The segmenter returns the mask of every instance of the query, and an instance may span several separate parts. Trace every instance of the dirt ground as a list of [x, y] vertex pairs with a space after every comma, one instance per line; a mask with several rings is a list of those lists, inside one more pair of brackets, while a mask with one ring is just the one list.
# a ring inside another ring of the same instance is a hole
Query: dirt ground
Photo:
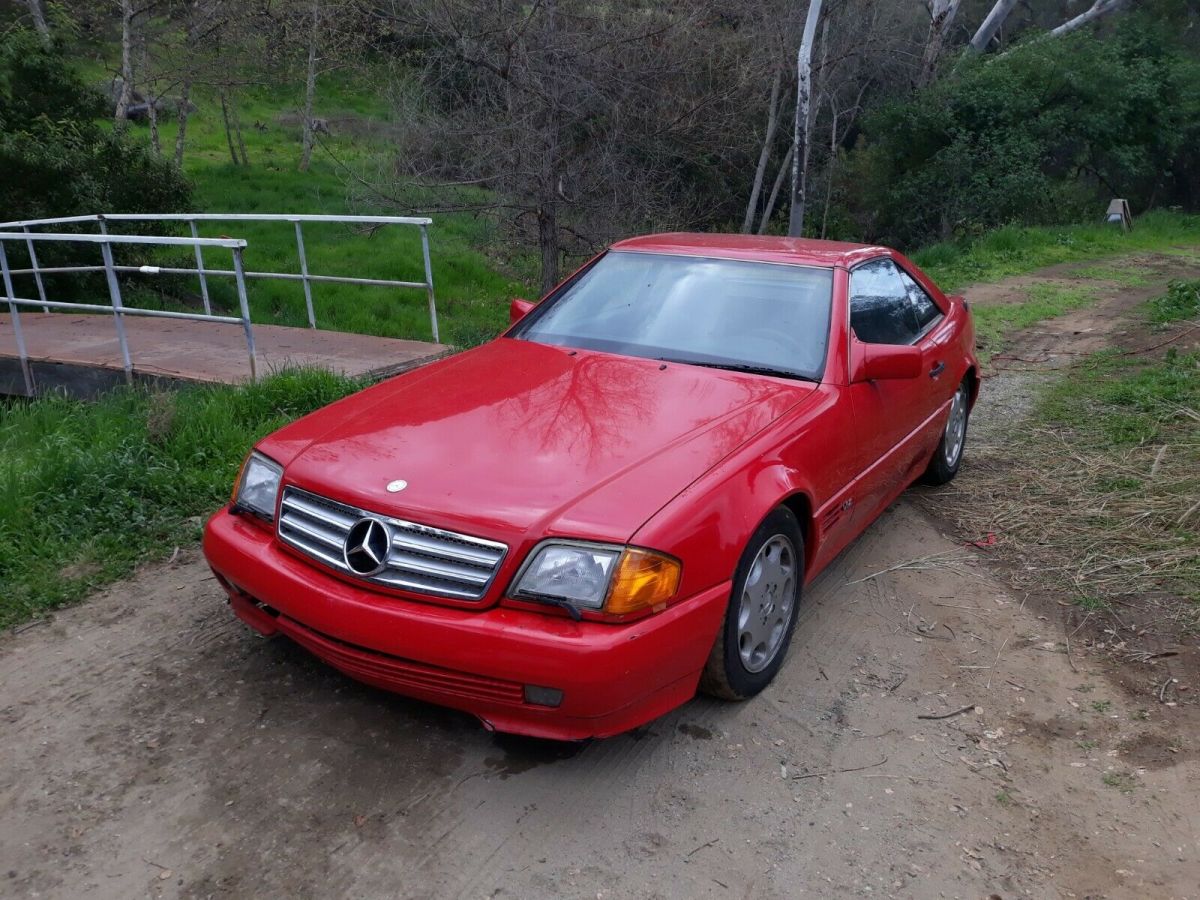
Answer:
[[[1074, 642], [1053, 604], [1012, 591], [987, 556], [936, 518], [938, 494], [915, 487], [809, 588], [789, 659], [772, 687], [750, 703], [731, 704], [700, 698], [635, 733], [578, 747], [491, 736], [470, 717], [368, 689], [338, 675], [284, 641], [263, 642], [233, 619], [195, 548], [42, 623], [0, 637], [0, 897], [786, 898], [811, 896], [1200, 898], [1198, 709], [1117, 684], [1109, 660]], [[1013, 374], [989, 380], [973, 421], [973, 440], [995, 440], [1019, 421], [1025, 387]], [[1056, 320], [1047, 353], [1119, 326], [1129, 292], [1114, 288], [1098, 307]], [[1171, 674], [1175, 658], [1162, 661], [1156, 677]]]

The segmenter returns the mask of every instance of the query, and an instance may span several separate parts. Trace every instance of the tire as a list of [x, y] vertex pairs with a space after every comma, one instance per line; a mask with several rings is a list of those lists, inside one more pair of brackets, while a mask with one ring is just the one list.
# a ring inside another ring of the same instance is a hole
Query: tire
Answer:
[[952, 401], [951, 410], [937, 448], [922, 478], [927, 485], [944, 485], [953, 479], [961, 466], [966, 440], [969, 415], [970, 385], [965, 378], [956, 391]]
[[749, 540], [736, 568], [731, 595], [724, 620], [701, 678], [700, 691], [726, 700], [743, 700], [754, 696], [771, 683], [784, 661], [793, 633], [801, 600], [804, 571], [804, 547], [801, 532], [795, 517], [788, 509], [780, 507], [767, 516]]

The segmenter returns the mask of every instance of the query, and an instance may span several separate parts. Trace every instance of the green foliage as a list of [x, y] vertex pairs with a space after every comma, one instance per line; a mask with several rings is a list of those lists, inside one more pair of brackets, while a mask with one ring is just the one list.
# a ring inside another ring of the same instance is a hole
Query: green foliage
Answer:
[[1187, 281], [1180, 280], [1169, 282], [1168, 293], [1150, 302], [1150, 318], [1153, 323], [1160, 324], [1197, 317], [1200, 313], [1200, 279]]
[[46, 46], [35, 34], [22, 28], [0, 32], [0, 182], [0, 215], [4, 220], [81, 214], [99, 211], [175, 211], [189, 203], [188, 183], [173, 166], [121, 132], [106, 131], [97, 120], [106, 113], [103, 98], [87, 87], [68, 64], [59, 46]]
[[197, 539], [201, 520], [227, 499], [244, 454], [257, 439], [297, 417], [360, 388], [361, 384], [324, 372], [292, 370], [244, 387], [200, 387], [171, 392], [121, 388], [92, 403], [53, 396], [0, 408], [0, 572], [0, 627], [83, 597], [95, 586], [127, 574], [139, 561]]
[[861, 183], [858, 200], [863, 229], [887, 242], [912, 246], [956, 235], [970, 235], [1011, 223], [1046, 224], [1099, 217], [1108, 197], [1127, 197], [1137, 209], [1155, 202], [1187, 202], [1192, 185], [1184, 169], [1195, 162], [1195, 145], [1200, 139], [1200, 64], [1175, 37], [1169, 24], [1149, 16], [1129, 15], [1105, 38], [1086, 30], [1061, 38], [1036, 37], [1004, 54], [964, 60], [955, 71], [925, 90], [875, 111], [865, 123], [866, 144], [847, 172]]

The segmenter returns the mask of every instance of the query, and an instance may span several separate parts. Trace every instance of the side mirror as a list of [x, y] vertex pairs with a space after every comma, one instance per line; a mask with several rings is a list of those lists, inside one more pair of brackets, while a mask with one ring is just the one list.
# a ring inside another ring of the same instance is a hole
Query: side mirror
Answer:
[[520, 298], [514, 298], [510, 304], [509, 316], [510, 324], [515, 324], [533, 309], [535, 305], [534, 303]]
[[919, 348], [906, 345], [891, 345], [864, 344], [860, 345], [863, 363], [859, 369], [860, 381], [913, 379], [921, 375], [923, 361], [923, 353]]

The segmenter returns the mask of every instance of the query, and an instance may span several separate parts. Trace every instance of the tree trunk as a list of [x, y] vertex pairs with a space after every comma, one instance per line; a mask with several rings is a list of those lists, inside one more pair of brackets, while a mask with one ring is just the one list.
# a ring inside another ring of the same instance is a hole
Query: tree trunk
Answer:
[[936, 78], [938, 65], [945, 43], [946, 38], [952, 26], [961, 0], [932, 0], [930, 11], [931, 20], [917, 83], [921, 87], [931, 84]]
[[121, 70], [122, 84], [114, 116], [118, 123], [126, 120], [133, 87], [132, 49], [133, 35], [133, 21], [134, 13], [132, 0], [121, 0], [122, 25], [121, 32]]
[[541, 253], [542, 295], [544, 296], [556, 286], [559, 280], [559, 259], [560, 255], [555, 202], [549, 201], [540, 205], [537, 211], [538, 233], [539, 246]]
[[224, 125], [228, 146], [232, 161], [235, 166], [240, 164], [234, 141], [225, 88], [219, 90], [219, 96]]
[[741, 230], [742, 233], [750, 233], [758, 207], [759, 199], [778, 123], [778, 103], [783, 71], [777, 68], [773, 80], [769, 103], [767, 127], [758, 163], [750, 197], [747, 206]]
[[177, 116], [178, 126], [174, 154], [174, 161], [177, 168], [182, 168], [186, 138], [192, 83], [190, 73], [183, 80]]
[[318, 40], [320, 31], [320, 5], [318, 0], [314, 0], [312, 7], [307, 61], [305, 103], [303, 113], [302, 154], [299, 166], [300, 171], [309, 171], [314, 142], [314, 104], [315, 96]]
[[805, 212], [806, 185], [809, 149], [811, 82], [811, 60], [816, 28], [821, 12], [822, 0], [810, 0], [802, 39], [797, 55], [797, 94], [792, 157], [792, 192], [788, 235], [795, 237], [802, 236]]
[[138, 70], [144, 80], [144, 96], [147, 107], [147, 120], [149, 124], [152, 150], [156, 156], [161, 156], [161, 144], [158, 117], [158, 99], [154, 81], [150, 76], [151, 71], [148, 42], [145, 33], [138, 35]]
[[1088, 10], [1060, 25], [1051, 31], [1050, 35], [1055, 37], [1064, 35], [1074, 31], [1106, 15], [1121, 9], [1126, 5], [1126, 0], [1097, 0]]
[[147, 102], [147, 112], [150, 129], [152, 150], [157, 157], [162, 155], [159, 127], [157, 103], [159, 98], [147, 92], [146, 98]]
[[970, 50], [980, 54], [986, 50], [1017, 4], [1018, 0], [996, 0], [994, 5], [979, 27], [969, 43]]
[[828, 163], [827, 186], [820, 235], [822, 239], [826, 239], [828, 217], [831, 204], [837, 160], [838, 140], [838, 110], [831, 105], [831, 121], [830, 154]]
[[795, 149], [794, 143], [788, 150], [780, 166], [761, 218], [757, 234], [764, 234], [772, 218], [779, 194], [783, 184], [790, 170], [791, 162]]
[[50, 31], [42, 4], [42, 0], [27, 0], [27, 4], [29, 8], [35, 27], [45, 42], [49, 43], [50, 39]]
[[233, 124], [238, 147], [240, 151], [242, 165], [249, 166], [249, 161], [244, 139], [240, 118], [240, 112], [237, 103], [237, 99], [235, 95], [229, 100], [230, 110], [230, 114]]

